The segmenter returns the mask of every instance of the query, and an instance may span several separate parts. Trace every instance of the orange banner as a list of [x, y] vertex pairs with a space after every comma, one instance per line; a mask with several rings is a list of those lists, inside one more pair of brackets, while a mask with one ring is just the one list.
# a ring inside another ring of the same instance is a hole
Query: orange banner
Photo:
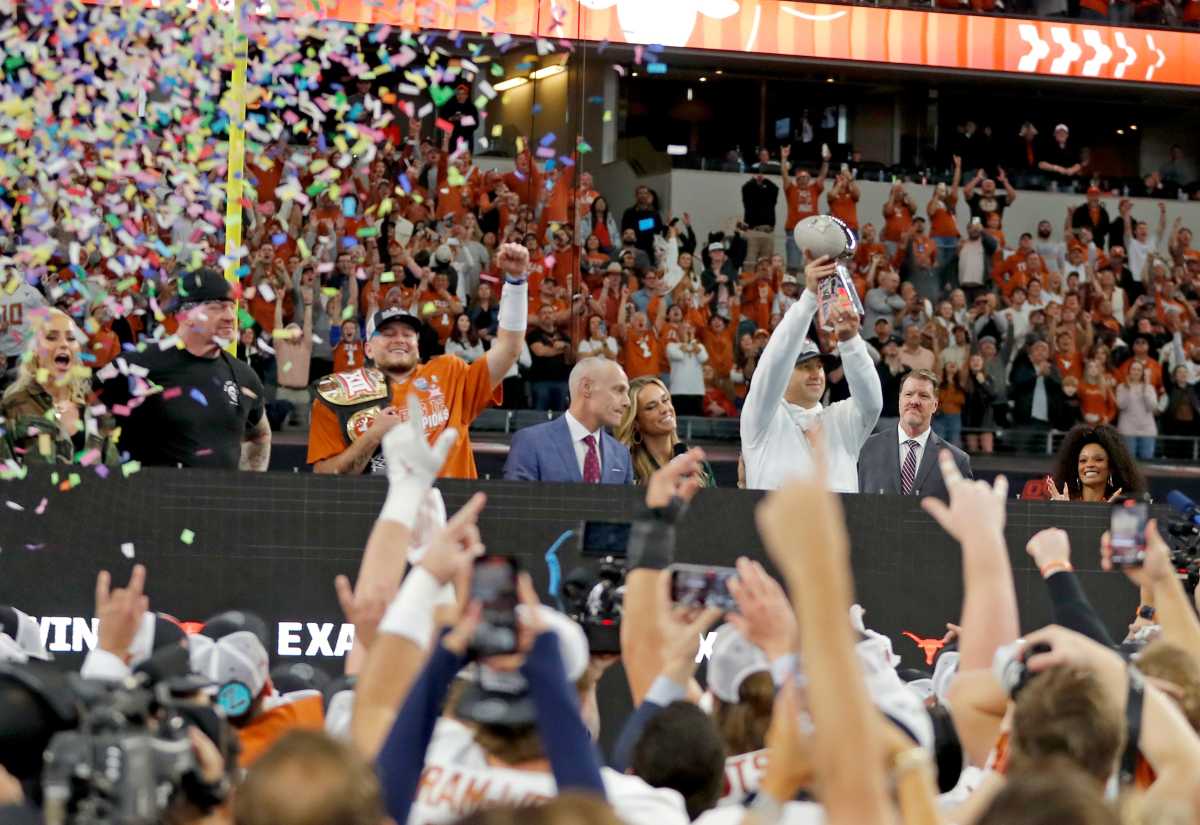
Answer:
[[315, 9], [321, 18], [403, 27], [574, 40], [667, 46], [725, 52], [757, 53], [800, 57], [1136, 83], [1200, 86], [1200, 33], [1090, 25], [1066, 22], [773, 0], [474, 0], [428, 0], [309, 0], [300, 7], [306, 15]]

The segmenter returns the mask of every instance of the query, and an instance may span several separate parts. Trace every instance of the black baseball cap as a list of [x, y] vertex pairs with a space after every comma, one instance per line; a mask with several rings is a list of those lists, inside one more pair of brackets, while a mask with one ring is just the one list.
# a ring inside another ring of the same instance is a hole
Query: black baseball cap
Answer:
[[422, 322], [416, 317], [399, 308], [389, 308], [377, 311], [373, 317], [373, 329], [377, 334], [385, 324], [393, 322], [403, 323], [419, 335], [422, 329]]
[[167, 311], [176, 312], [190, 305], [212, 301], [234, 301], [234, 285], [215, 269], [201, 268], [190, 271], [179, 271], [176, 275], [177, 291]]

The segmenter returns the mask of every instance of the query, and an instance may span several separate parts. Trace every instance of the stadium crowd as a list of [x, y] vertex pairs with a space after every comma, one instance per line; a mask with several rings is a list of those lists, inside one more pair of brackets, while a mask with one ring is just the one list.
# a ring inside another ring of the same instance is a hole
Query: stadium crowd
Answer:
[[[302, 146], [279, 140], [247, 159], [252, 209], [246, 210], [245, 250], [222, 339], [238, 338], [227, 368], [237, 387], [257, 386], [250, 405], [260, 443], [269, 428], [310, 430], [309, 461], [318, 468], [341, 448], [341, 428], [327, 403], [341, 375], [365, 375], [378, 312], [403, 312], [418, 334], [422, 362], [447, 354], [470, 366], [494, 350], [499, 336], [504, 244], [524, 249], [527, 333], [503, 371], [496, 402], [508, 409], [566, 410], [572, 366], [589, 359], [619, 364], [631, 383], [657, 378], [678, 415], [739, 417], [768, 341], [802, 292], [807, 255], [791, 237], [797, 222], [824, 212], [840, 219], [858, 236], [850, 271], [863, 307], [862, 334], [883, 389], [882, 427], [898, 418], [899, 388], [909, 370], [927, 370], [937, 378], [934, 430], [951, 444], [991, 453], [998, 429], [1067, 431], [1077, 423], [1116, 425], [1137, 457], [1189, 456], [1191, 444], [1167, 440], [1156, 453], [1156, 436], [1196, 436], [1200, 419], [1200, 255], [1189, 227], [1166, 223], [1164, 203], [1120, 197], [1114, 206], [1094, 185], [1065, 216], [1043, 216], [1033, 233], [1005, 231], [1004, 212], [1020, 195], [1000, 167], [994, 180], [981, 165], [967, 179], [961, 157], [923, 205], [897, 180], [879, 215], [860, 214], [854, 169], [791, 167], [788, 145], [774, 158], [764, 149], [741, 190], [741, 220], [731, 233], [693, 226], [690, 216], [665, 214], [655, 192], [641, 184], [619, 215], [579, 162], [524, 140], [513, 170], [502, 175], [471, 156], [473, 105], [463, 83], [430, 129], [418, 119], [389, 127], [378, 151], [355, 158], [317, 136]], [[124, 451], [110, 436], [123, 428], [126, 447], [139, 438], [140, 389], [97, 395], [89, 384], [129, 375], [128, 359], [159, 357], [188, 336], [176, 311], [193, 299], [179, 277], [146, 277], [96, 253], [76, 264], [65, 232], [35, 281], [12, 274], [0, 298], [0, 350], [8, 360], [4, 452], [12, 460], [115, 461]], [[165, 224], [146, 211], [135, 253], [180, 271], [218, 265], [221, 249], [185, 212]], [[851, 393], [830, 327], [814, 336], [828, 380], [821, 400], [836, 403]], [[162, 460], [186, 464], [218, 459], [199, 437]], [[115, 241], [131, 240], [127, 224], [100, 230]], [[174, 397], [185, 406], [196, 389], [185, 381]], [[1080, 169], [1052, 165], [1045, 175], [1074, 176]], [[777, 227], [777, 204], [786, 206], [784, 226]], [[49, 305], [64, 311], [45, 325]]]

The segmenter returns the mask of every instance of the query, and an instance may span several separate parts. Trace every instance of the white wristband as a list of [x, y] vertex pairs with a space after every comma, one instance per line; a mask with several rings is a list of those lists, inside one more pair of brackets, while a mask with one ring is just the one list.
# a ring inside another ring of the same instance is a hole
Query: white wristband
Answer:
[[379, 516], [379, 520], [393, 521], [404, 525], [411, 530], [415, 528], [425, 497], [425, 491], [419, 483], [410, 483], [406, 481], [394, 481], [390, 483], [387, 495]]
[[498, 310], [498, 327], [503, 330], [524, 333], [527, 327], [528, 301], [528, 282], [517, 284], [506, 282], [501, 294]]
[[409, 639], [423, 651], [429, 648], [434, 632], [434, 610], [442, 585], [423, 567], [415, 566], [411, 570], [387, 610], [378, 628], [379, 632], [400, 636]]

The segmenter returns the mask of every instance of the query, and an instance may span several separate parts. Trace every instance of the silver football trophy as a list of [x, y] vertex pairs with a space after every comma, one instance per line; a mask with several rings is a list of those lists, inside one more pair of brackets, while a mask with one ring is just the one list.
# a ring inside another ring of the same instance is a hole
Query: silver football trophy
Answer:
[[836, 275], [821, 279], [818, 285], [818, 324], [823, 330], [832, 331], [834, 327], [834, 318], [839, 314], [848, 310], [854, 310], [862, 318], [865, 312], [852, 279], [849, 265], [855, 254], [857, 243], [854, 235], [846, 224], [838, 218], [827, 215], [815, 215], [802, 220], [793, 228], [793, 239], [801, 250], [810, 253], [813, 259], [827, 256], [836, 262]]

